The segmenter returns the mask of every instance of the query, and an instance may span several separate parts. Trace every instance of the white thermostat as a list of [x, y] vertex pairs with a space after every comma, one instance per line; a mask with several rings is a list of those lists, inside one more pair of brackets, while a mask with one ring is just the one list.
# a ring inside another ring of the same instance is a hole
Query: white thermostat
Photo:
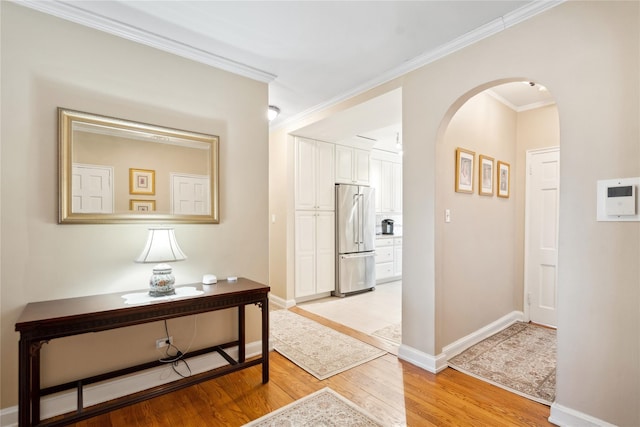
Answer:
[[621, 185], [619, 186], [611, 186], [607, 187], [606, 210], [607, 215], [624, 216], [636, 214], [635, 203], [635, 185]]
[[597, 193], [597, 221], [640, 221], [640, 215], [638, 215], [637, 189], [640, 185], [640, 178], [622, 178], [624, 179], [604, 180], [598, 181]]

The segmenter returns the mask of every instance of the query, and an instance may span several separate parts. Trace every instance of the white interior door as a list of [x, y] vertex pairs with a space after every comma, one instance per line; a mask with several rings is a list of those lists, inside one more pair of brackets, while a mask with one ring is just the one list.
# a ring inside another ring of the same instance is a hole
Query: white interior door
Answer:
[[72, 213], [113, 213], [113, 168], [108, 166], [77, 164], [72, 164]]
[[186, 175], [173, 173], [171, 175], [171, 193], [172, 213], [186, 215], [205, 215], [210, 214], [209, 189], [209, 176]]
[[557, 147], [547, 149], [527, 151], [525, 253], [525, 314], [533, 322], [556, 327], [557, 323], [557, 254], [559, 201], [559, 180], [560, 166], [559, 151]]

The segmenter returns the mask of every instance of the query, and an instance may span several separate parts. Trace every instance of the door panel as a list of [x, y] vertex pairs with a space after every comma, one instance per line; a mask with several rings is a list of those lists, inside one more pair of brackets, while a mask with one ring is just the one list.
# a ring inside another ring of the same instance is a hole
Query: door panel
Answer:
[[557, 320], [557, 258], [559, 191], [559, 174], [560, 170], [559, 149], [551, 149], [531, 151], [527, 153], [527, 200], [526, 213], [527, 217], [525, 259], [525, 303], [528, 310], [529, 319], [534, 322], [552, 326], [556, 326]]
[[333, 212], [318, 212], [316, 218], [316, 289], [316, 293], [326, 292], [335, 290], [335, 220], [335, 216]]
[[338, 228], [338, 253], [350, 253], [359, 251], [358, 246], [359, 233], [358, 232], [358, 199], [357, 186], [349, 185], [340, 185], [336, 187], [336, 202], [337, 214], [336, 225]]
[[316, 220], [315, 213], [311, 212], [298, 212], [296, 214], [295, 255], [295, 297], [302, 297], [315, 294], [316, 260], [315, 250], [316, 244]]
[[368, 187], [360, 187], [360, 190], [363, 196], [361, 199], [362, 226], [360, 251], [371, 251], [375, 250], [375, 189]]
[[329, 210], [333, 211], [335, 206], [335, 200], [334, 155], [334, 145], [329, 143], [317, 142], [316, 149], [316, 205], [319, 210]]
[[362, 253], [347, 255], [338, 255], [339, 264], [338, 281], [336, 290], [340, 295], [352, 292], [359, 291], [371, 288], [375, 286], [376, 279], [375, 270], [375, 252]]
[[209, 176], [204, 176], [186, 175], [171, 173], [171, 194], [172, 214], [193, 215], [202, 215], [210, 212], [209, 199]]
[[114, 213], [113, 188], [113, 168], [96, 165], [90, 165], [74, 164], [72, 167], [72, 212], [77, 213]]
[[316, 180], [316, 142], [298, 138], [296, 141], [296, 169], [295, 192], [296, 209], [306, 209], [310, 210], [316, 208], [316, 189], [317, 185]]

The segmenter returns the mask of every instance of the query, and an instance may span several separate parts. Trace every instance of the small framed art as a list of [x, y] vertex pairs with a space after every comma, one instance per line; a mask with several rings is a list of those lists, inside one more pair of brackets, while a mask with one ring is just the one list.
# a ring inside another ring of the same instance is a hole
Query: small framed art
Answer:
[[497, 161], [497, 177], [498, 183], [497, 196], [499, 197], [508, 198], [510, 195], [510, 164], [502, 161]]
[[155, 195], [155, 170], [138, 169], [130, 168], [129, 173], [130, 194], [137, 195]]
[[493, 188], [494, 176], [494, 159], [491, 157], [480, 155], [479, 158], [479, 195], [493, 196], [494, 192]]
[[135, 212], [139, 212], [143, 213], [152, 212], [156, 210], [156, 204], [155, 200], [142, 200], [130, 199], [130, 210]]
[[473, 193], [473, 186], [474, 178], [473, 180], [474, 168], [475, 152], [460, 148], [456, 148], [455, 190], [456, 192], [469, 193]]

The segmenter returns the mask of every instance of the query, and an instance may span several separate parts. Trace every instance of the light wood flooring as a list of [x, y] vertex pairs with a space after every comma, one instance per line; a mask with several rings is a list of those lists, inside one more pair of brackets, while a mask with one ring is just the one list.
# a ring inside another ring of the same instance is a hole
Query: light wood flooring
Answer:
[[375, 416], [388, 426], [548, 426], [549, 407], [529, 400], [448, 368], [436, 375], [399, 360], [394, 354], [398, 349], [385, 341], [298, 309], [293, 310], [350, 335], [386, 349], [389, 354], [321, 381], [295, 365], [275, 351], [270, 354], [270, 383], [262, 385], [260, 366], [254, 367], [74, 424], [79, 427], [136, 426], [155, 427], [168, 426], [239, 426], [325, 387], [331, 388]]

